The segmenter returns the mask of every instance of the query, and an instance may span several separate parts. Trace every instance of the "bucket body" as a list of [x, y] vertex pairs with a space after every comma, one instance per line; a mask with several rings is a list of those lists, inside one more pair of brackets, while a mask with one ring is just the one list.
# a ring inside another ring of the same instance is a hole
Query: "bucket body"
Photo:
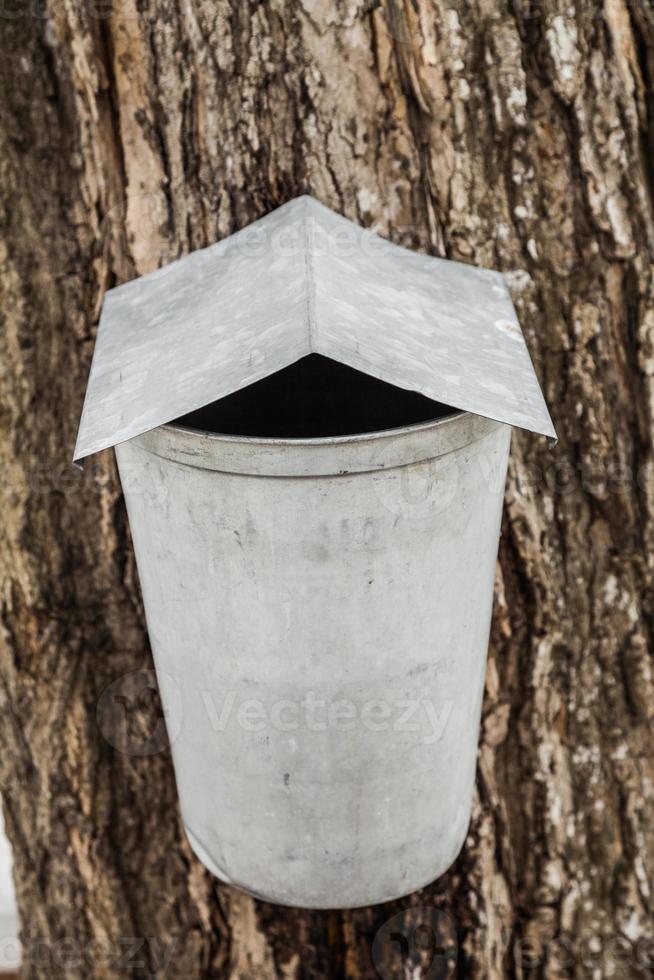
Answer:
[[167, 425], [116, 447], [155, 662], [169, 729], [181, 808], [190, 843], [200, 860], [219, 878], [270, 902], [314, 908], [353, 907], [391, 900], [426, 884], [448, 869], [464, 842], [470, 817], [498, 541], [511, 429], [505, 425], [461, 412], [432, 423], [363, 436], [291, 441], [218, 436]]

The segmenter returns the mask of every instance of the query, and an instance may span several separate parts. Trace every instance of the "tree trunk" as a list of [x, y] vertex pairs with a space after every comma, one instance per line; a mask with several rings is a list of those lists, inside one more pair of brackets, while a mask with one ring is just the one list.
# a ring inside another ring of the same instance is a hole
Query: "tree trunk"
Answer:
[[[652, 669], [654, 326], [654, 13], [646, 0], [308, 0], [260, 5], [250, 0], [2, 0], [1, 230], [2, 340], [0, 372], [2, 493], [0, 621], [2, 788], [22, 922], [25, 977], [296, 978], [643, 977], [654, 964], [654, 680]], [[400, 902], [349, 912], [314, 913], [266, 905], [218, 883], [193, 859], [180, 826], [174, 778], [152, 687], [151, 663], [125, 515], [112, 452], [103, 452], [79, 476], [69, 466], [101, 303], [106, 289], [225, 236], [305, 190], [359, 223], [409, 247], [505, 272], [561, 439], [554, 452], [539, 438], [516, 431], [507, 490], [473, 820], [464, 850], [452, 870], [427, 889]]]

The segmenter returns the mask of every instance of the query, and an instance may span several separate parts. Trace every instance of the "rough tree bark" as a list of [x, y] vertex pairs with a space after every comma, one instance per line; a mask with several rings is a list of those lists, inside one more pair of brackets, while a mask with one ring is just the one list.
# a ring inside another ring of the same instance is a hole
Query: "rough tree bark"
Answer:
[[[409, 937], [408, 958], [382, 932], [375, 955], [382, 978], [446, 976], [445, 957], [429, 974], [411, 927], [436, 915], [458, 977], [643, 977], [654, 964], [654, 683], [652, 669], [654, 326], [654, 94], [654, 13], [646, 0], [276, 0], [266, 5], [245, 0], [2, 0], [1, 213], [1, 472], [0, 717], [3, 804], [14, 853], [27, 977], [213, 977], [265, 979], [377, 977], [370, 951], [375, 934], [390, 917], [416, 906], [393, 927]], [[392, 905], [344, 913], [312, 913], [266, 906], [216, 883], [192, 857], [181, 830], [168, 751], [150, 751], [160, 720], [146, 695], [150, 658], [113, 454], [105, 452], [79, 477], [68, 466], [104, 290], [226, 235], [302, 191], [401, 244], [505, 271], [561, 438], [556, 451], [524, 432], [514, 438], [500, 557], [474, 816], [465, 847], [453, 870], [425, 891]], [[107, 687], [129, 711], [133, 752], [117, 749], [97, 707]]]

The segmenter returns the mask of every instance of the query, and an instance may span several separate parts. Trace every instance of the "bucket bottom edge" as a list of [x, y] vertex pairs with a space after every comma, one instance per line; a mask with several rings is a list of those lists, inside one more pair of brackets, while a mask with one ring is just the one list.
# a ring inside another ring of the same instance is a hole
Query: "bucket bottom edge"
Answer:
[[400, 890], [380, 895], [372, 894], [356, 901], [324, 901], [314, 902], [258, 892], [251, 887], [234, 880], [223, 870], [219, 868], [209, 854], [206, 848], [185, 822], [184, 829], [191, 848], [197, 858], [210, 873], [223, 883], [233, 887], [259, 901], [287, 907], [321, 911], [364, 908], [402, 899], [433, 883], [449, 869], [460, 853], [463, 843], [458, 847], [455, 854], [443, 866], [439, 867], [426, 878], [408, 886], [400, 885]]

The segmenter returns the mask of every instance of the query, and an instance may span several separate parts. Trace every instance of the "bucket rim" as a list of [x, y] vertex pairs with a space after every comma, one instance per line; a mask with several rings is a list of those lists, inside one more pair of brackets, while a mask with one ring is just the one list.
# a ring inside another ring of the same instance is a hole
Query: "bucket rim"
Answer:
[[[459, 411], [426, 423], [362, 434], [312, 439], [264, 438], [226, 436], [168, 423], [135, 437], [126, 444], [179, 466], [244, 476], [267, 477], [339, 477], [360, 473], [373, 473], [433, 460], [460, 451], [502, 429], [511, 429], [510, 425], [467, 412]], [[117, 450], [119, 457], [123, 454], [119, 444]]]
[[180, 431], [220, 442], [247, 444], [247, 445], [309, 447], [339, 445], [347, 443], [359, 443], [378, 440], [388, 436], [399, 436], [431, 429], [460, 417], [473, 414], [453, 408], [450, 412], [435, 419], [413, 424], [339, 436], [305, 437], [294, 438], [286, 437], [243, 436], [213, 432], [172, 422], [166, 423], [159, 428]]

